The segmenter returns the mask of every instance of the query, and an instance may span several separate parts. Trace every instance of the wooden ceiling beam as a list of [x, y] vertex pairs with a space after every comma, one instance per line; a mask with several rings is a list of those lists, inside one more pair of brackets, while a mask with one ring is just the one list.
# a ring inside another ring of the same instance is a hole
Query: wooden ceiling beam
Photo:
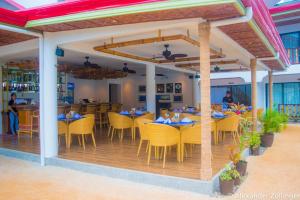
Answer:
[[[238, 59], [234, 60], [230, 60], [224, 61], [226, 60], [217, 61], [213, 61], [209, 64], [214, 65], [218, 65], [233, 64], [238, 64]], [[198, 62], [196, 63], [190, 63], [184, 64], [180, 64], [174, 65], [177, 67], [187, 68], [192, 67], [199, 67], [200, 65], [200, 63]]]
[[[147, 44], [155, 43], [160, 42], [172, 41], [179, 40], [183, 40], [194, 46], [195, 46], [199, 47], [200, 45], [199, 41], [192, 39], [191, 37], [180, 34], [176, 35], [165, 36], [161, 36], [161, 30], [159, 30], [158, 35], [158, 37], [147, 38], [134, 40], [128, 41], [113, 43], [112, 41], [111, 44], [106, 44], [99, 46], [94, 47], [94, 50], [103, 52], [103, 50], [132, 46]], [[222, 51], [217, 51], [213, 49], [210, 49], [211, 53], [212, 54], [219, 55], [219, 57], [224, 57], [224, 55], [222, 53]]]

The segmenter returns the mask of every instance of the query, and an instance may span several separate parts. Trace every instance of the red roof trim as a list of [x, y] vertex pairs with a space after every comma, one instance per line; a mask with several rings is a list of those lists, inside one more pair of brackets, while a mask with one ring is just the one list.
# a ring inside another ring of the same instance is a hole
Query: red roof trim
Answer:
[[12, 11], [6, 9], [0, 8], [0, 22], [3, 23], [9, 24], [17, 26], [25, 26], [25, 25], [27, 21], [27, 16], [23, 14]]
[[269, 10], [271, 14], [275, 14], [283, 12], [285, 12], [293, 10], [300, 9], [300, 3], [296, 3], [294, 4], [289, 4], [284, 6], [276, 7], [272, 8]]
[[[142, 4], [154, 2], [169, 1], [167, 0], [100, 0], [77, 0], [75, 1], [70, 1], [29, 9], [19, 11], [15, 12], [6, 10], [4, 9], [0, 9], [0, 22], [2, 22], [19, 26], [24, 26], [27, 21], [60, 16], [78, 13], [83, 12], [92, 11], [110, 8], [124, 7], [126, 6]], [[271, 44], [280, 55], [285, 65], [289, 65], [289, 60], [272, 18], [264, 2], [260, 0], [241, 0], [246, 7], [250, 6], [253, 8], [254, 16], [255, 21], [266, 36]], [[293, 5], [293, 8], [300, 6], [300, 3]]]
[[98, 10], [110, 8], [113, 8], [129, 6], [133, 5], [150, 3], [155, 2], [168, 1], [166, 0], [100, 0], [102, 1], [96, 0], [79, 0], [75, 1], [68, 1], [45, 6], [38, 7], [30, 9], [23, 10], [17, 11], [17, 12], [28, 15], [28, 20], [35, 20], [54, 17], [61, 16], [83, 12], [86, 12]]

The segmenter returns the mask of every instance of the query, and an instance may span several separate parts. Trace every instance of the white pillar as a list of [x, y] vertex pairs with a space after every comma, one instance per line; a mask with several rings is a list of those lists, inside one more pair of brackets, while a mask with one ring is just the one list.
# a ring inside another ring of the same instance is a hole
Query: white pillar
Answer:
[[147, 111], [154, 113], [156, 113], [156, 91], [155, 74], [155, 65], [151, 63], [150, 63], [146, 65], [146, 103]]
[[200, 104], [201, 100], [200, 102], [200, 82], [199, 84], [200, 79], [198, 78], [193, 78], [193, 101], [194, 107], [198, 108]]
[[[41, 152], [46, 158], [51, 157], [57, 156], [58, 152], [58, 145], [57, 122], [57, 62], [57, 58], [55, 54], [56, 47], [56, 43], [51, 39], [51, 33], [44, 33], [44, 40], [40, 47], [41, 58], [40, 61], [40, 89], [40, 115], [41, 137]], [[41, 48], [43, 45], [43, 51]]]
[[[2, 128], [3, 121], [2, 117], [3, 105], [4, 101], [3, 100], [3, 88], [2, 88], [0, 90], [0, 98], [1, 102], [0, 106], [1, 104], [0, 109], [0, 136], [3, 132], [3, 126]], [[2, 84], [3, 83], [2, 76], [2, 67], [3, 65], [0, 61], [0, 83]], [[1, 84], [1, 87], [3, 86]]]

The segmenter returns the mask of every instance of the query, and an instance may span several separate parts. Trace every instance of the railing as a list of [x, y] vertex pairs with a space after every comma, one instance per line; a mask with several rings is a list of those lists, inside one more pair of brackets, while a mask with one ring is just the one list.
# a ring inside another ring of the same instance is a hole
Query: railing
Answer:
[[278, 104], [278, 111], [284, 113], [285, 113], [289, 116], [289, 120], [294, 121], [299, 121], [300, 119], [300, 104]]
[[291, 63], [294, 64], [299, 64], [300, 58], [299, 59], [300, 53], [299, 55], [300, 51], [300, 47], [298, 48], [288, 48], [287, 50], [288, 56], [290, 60]]

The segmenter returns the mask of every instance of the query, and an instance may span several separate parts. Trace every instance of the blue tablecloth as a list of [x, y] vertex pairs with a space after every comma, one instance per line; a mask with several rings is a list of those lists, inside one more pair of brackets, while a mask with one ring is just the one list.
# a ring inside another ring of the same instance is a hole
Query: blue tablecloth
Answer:
[[141, 113], [133, 113], [135, 114], [127, 113], [129, 114], [125, 113], [119, 113], [122, 115], [131, 117], [134, 116], [132, 117], [137, 116], [138, 117], [144, 115], [144, 113], [140, 114]]
[[162, 124], [173, 126], [180, 126], [191, 125], [195, 124], [195, 121], [191, 121], [193, 122], [172, 122], [170, 123], [156, 122], [153, 123]]

